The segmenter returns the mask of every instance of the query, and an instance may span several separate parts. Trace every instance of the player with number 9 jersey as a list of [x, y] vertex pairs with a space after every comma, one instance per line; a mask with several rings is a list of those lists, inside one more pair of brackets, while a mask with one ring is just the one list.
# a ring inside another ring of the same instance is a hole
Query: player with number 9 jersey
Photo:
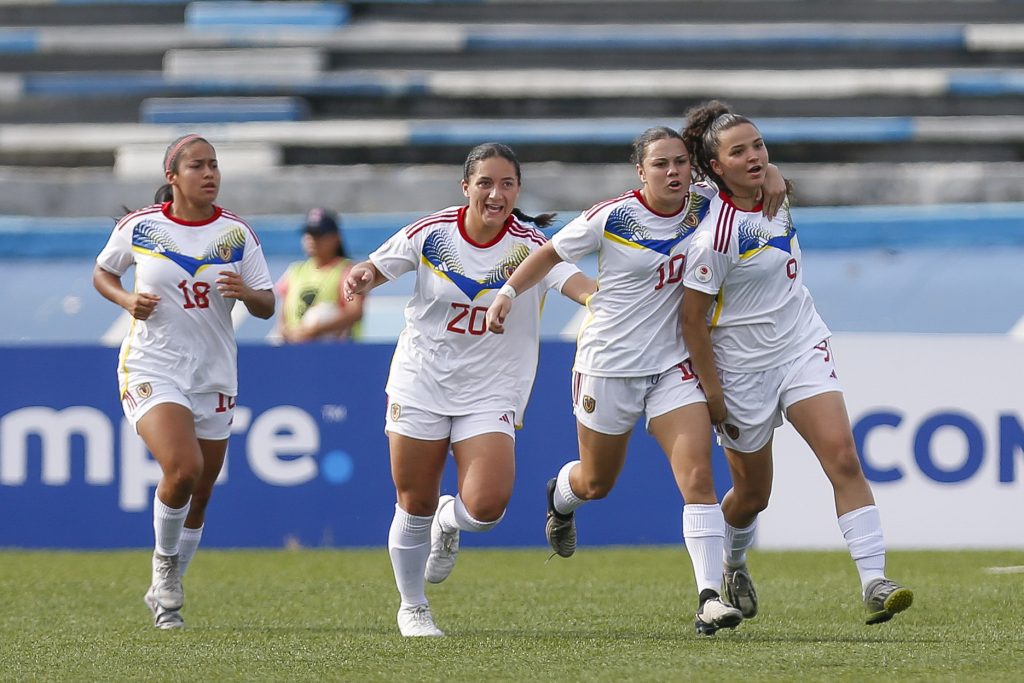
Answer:
[[689, 110], [684, 135], [700, 177], [711, 178], [720, 190], [691, 243], [684, 281], [682, 332], [690, 351], [692, 364], [705, 390], [709, 414], [730, 467], [732, 486], [723, 499], [726, 534], [723, 581], [728, 595], [748, 619], [758, 613], [758, 598], [747, 563], [747, 551], [755, 541], [758, 516], [768, 505], [773, 483], [773, 434], [785, 417], [811, 448], [833, 490], [837, 520], [860, 578], [869, 624], [883, 623], [912, 605], [913, 592], [885, 577], [885, 545], [880, 516], [870, 487], [862, 471], [830, 343], [831, 333], [817, 312], [802, 277], [801, 251], [787, 200], [779, 217], [767, 221], [760, 210], [768, 165], [768, 148], [756, 124], [714, 99]]

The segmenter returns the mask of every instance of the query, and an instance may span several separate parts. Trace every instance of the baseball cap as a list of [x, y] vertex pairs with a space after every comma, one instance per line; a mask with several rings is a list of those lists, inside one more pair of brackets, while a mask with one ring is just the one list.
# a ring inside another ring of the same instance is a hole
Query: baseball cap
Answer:
[[307, 214], [305, 223], [303, 228], [303, 232], [315, 236], [340, 233], [338, 219], [335, 213], [325, 208], [313, 208]]

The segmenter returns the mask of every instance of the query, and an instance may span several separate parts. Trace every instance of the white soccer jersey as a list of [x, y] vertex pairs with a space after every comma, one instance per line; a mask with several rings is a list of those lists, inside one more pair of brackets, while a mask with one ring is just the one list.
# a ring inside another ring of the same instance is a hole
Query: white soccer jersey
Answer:
[[222, 270], [238, 271], [249, 287], [258, 290], [272, 290], [273, 283], [258, 239], [250, 227], [236, 215], [217, 207], [211, 219], [198, 223], [184, 222], [167, 214], [167, 205], [154, 205], [127, 215], [117, 223], [106, 245], [97, 258], [100, 267], [120, 277], [135, 264], [135, 291], [156, 294], [161, 298], [150, 317], [144, 321], [134, 319], [121, 347], [118, 370], [122, 394], [133, 377], [162, 377], [172, 379], [184, 393], [218, 392], [232, 396], [237, 395], [237, 352], [230, 312], [237, 300], [222, 297], [215, 284]]
[[416, 269], [415, 293], [405, 309], [406, 325], [399, 338], [386, 389], [392, 402], [411, 405], [443, 415], [466, 415], [484, 411], [514, 411], [517, 423], [521, 423], [535, 376], [538, 354], [541, 306], [547, 289], [560, 290], [565, 281], [580, 270], [568, 264], [558, 264], [539, 285], [519, 294], [505, 323], [505, 334], [492, 334], [486, 330], [485, 314], [496, 293], [523, 260], [547, 241], [539, 231], [510, 217], [501, 233], [488, 244], [475, 244], [466, 234], [464, 221], [467, 207], [453, 207], [432, 214], [403, 228], [370, 255], [370, 259], [383, 276], [392, 279]]
[[714, 190], [706, 185], [694, 185], [684, 206], [674, 215], [662, 215], [647, 206], [638, 189], [593, 206], [564, 227], [551, 239], [555, 250], [564, 261], [574, 263], [587, 254], [598, 252], [598, 290], [588, 301], [588, 315], [579, 332], [574, 370], [587, 375], [610, 377], [635, 377], [659, 374], [686, 359], [688, 355], [679, 332], [679, 307], [683, 291], [681, 283], [684, 271], [687, 245]]
[[762, 215], [760, 206], [751, 212], [739, 209], [722, 193], [714, 198], [690, 245], [684, 283], [686, 287], [717, 296], [708, 316], [716, 363], [722, 369], [737, 372], [763, 371], [790, 362], [832, 334], [815, 310], [813, 300], [802, 279], [801, 252], [787, 201], [775, 219], [770, 221]]

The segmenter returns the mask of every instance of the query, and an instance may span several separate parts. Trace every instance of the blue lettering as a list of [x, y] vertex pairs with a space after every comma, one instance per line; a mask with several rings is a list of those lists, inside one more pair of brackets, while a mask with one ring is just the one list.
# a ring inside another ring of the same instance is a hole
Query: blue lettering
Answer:
[[999, 462], [999, 482], [1004, 483], [1014, 482], [1015, 478], [1014, 457], [1015, 453], [1024, 453], [1024, 430], [1019, 420], [1013, 415], [1005, 414], [1000, 416], [999, 425], [999, 441], [1000, 445]]
[[[984, 438], [980, 428], [964, 414], [950, 413], [937, 413], [923, 421], [915, 436], [914, 445], [914, 455], [921, 472], [935, 481], [942, 483], [954, 483], [963, 481], [974, 475], [982, 465], [984, 449]], [[946, 427], [958, 428], [967, 439], [967, 452], [963, 463], [960, 467], [950, 470], [941, 469], [934, 461], [931, 452], [931, 442], [935, 432]]]
[[895, 428], [901, 424], [903, 418], [895, 413], [879, 412], [866, 415], [853, 426], [853, 434], [857, 450], [860, 456], [861, 466], [868, 481], [883, 482], [889, 482], [896, 481], [902, 478], [903, 474], [900, 468], [896, 466], [886, 469], [875, 468], [868, 461], [868, 455], [866, 447], [866, 440], [869, 432], [874, 428], [884, 426]]

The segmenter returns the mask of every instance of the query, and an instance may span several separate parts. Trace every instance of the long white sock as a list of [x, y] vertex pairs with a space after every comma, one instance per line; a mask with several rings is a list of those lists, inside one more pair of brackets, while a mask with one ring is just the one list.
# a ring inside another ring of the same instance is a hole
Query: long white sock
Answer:
[[724, 562], [727, 567], [735, 568], [744, 565], [747, 560], [747, 551], [753, 544], [755, 539], [757, 526], [757, 517], [748, 527], [738, 528], [731, 526], [728, 522], [723, 520], [725, 525], [724, 546]]
[[411, 516], [396, 504], [395, 513], [389, 532], [388, 549], [402, 606], [413, 606], [427, 603], [424, 588], [424, 573], [430, 550], [430, 527], [433, 516]]
[[485, 522], [476, 519], [471, 516], [463, 502], [460, 495], [456, 495], [455, 500], [444, 506], [438, 513], [439, 524], [443, 532], [450, 533], [457, 529], [470, 532], [484, 532], [493, 528], [504, 518], [504, 511], [496, 520]]
[[723, 552], [725, 523], [720, 504], [684, 504], [683, 521], [685, 543], [692, 562], [698, 593], [706, 589], [710, 589], [719, 592], [723, 573]]
[[569, 476], [570, 472], [577, 465], [581, 463], [578, 459], [567, 463], [562, 467], [557, 476], [554, 494], [554, 507], [557, 512], [564, 515], [571, 513], [584, 504], [586, 500], [579, 498], [573, 491], [570, 483]]
[[863, 590], [872, 580], [884, 577], [885, 561], [885, 546], [879, 510], [876, 505], [869, 505], [846, 513], [838, 518], [838, 523], [846, 541], [860, 577]]
[[180, 577], [184, 577], [187, 569], [193, 558], [200, 543], [203, 532], [204, 526], [194, 529], [183, 527], [180, 539], [179, 548], [179, 560], [178, 564]]
[[181, 508], [172, 508], [164, 504], [155, 493], [154, 498], [154, 517], [155, 549], [157, 553], [166, 556], [178, 555], [179, 545], [185, 519], [189, 511], [190, 501]]

